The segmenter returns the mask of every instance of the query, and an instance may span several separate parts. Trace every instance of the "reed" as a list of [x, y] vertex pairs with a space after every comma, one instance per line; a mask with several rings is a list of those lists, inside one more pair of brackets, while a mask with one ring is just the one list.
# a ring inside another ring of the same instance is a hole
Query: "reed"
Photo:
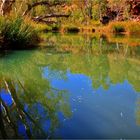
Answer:
[[2, 47], [0, 48], [5, 49], [21, 49], [28, 48], [32, 46], [32, 47], [36, 45], [39, 40], [38, 34], [37, 32], [28, 20], [17, 16], [18, 17], [11, 17], [9, 18], [5, 17], [1, 17], [0, 20], [0, 43]]

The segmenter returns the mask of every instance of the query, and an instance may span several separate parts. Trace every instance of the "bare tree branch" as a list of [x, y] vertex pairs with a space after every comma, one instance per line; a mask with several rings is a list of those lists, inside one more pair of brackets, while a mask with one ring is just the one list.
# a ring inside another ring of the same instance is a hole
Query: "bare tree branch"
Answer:
[[59, 18], [63, 17], [67, 18], [71, 15], [69, 14], [48, 14], [46, 15], [38, 16], [31, 18], [35, 21], [38, 22], [47, 23], [45, 24], [50, 24], [57, 23], [55, 21], [51, 20], [44, 20], [46, 19], [50, 18], [48, 19], [53, 18]]
[[37, 20], [33, 19], [35, 22], [42, 23], [50, 25], [55, 24], [57, 24], [57, 22], [52, 20], [50, 21], [43, 19], [38, 19], [40, 20], [35, 19]]
[[23, 16], [27, 15], [32, 9], [32, 8], [43, 5], [50, 7], [57, 6], [58, 5], [62, 5], [65, 3], [63, 1], [55, 3], [51, 3], [47, 1], [39, 1], [41, 2], [36, 2], [32, 4], [27, 4], [28, 6], [28, 8], [24, 11]]
[[67, 18], [71, 15], [69, 14], [46, 14], [48, 15], [37, 16], [32, 19], [39, 19], [52, 18], [57, 17], [55, 18], [66, 17]]

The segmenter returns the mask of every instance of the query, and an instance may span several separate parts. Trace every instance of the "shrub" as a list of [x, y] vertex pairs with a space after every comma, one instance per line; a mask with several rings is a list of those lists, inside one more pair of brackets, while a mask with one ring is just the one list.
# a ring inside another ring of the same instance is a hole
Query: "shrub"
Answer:
[[125, 32], [125, 27], [123, 22], [111, 22], [109, 25], [109, 30], [114, 33], [121, 33]]
[[0, 19], [0, 31], [1, 43], [2, 49], [20, 49], [29, 48], [29, 46], [35, 46], [36, 44], [39, 40], [39, 38], [36, 31], [35, 30], [31, 25], [29, 21], [27, 21], [24, 19], [20, 17], [12, 18], [4, 18], [4, 17]]
[[139, 35], [140, 33], [140, 23], [135, 21], [124, 21], [122, 22], [114, 22], [108, 23], [110, 24], [106, 27], [108, 28], [104, 28], [108, 31], [114, 33], [124, 33], [124, 32], [130, 35], [134, 35], [132, 34], [137, 35]]
[[140, 35], [140, 23], [135, 21], [136, 22], [132, 21], [134, 22], [130, 21], [132, 22], [127, 23], [126, 26], [127, 29], [129, 34], [131, 35], [135, 34], [136, 35]]
[[70, 33], [76, 33], [80, 32], [80, 29], [78, 27], [72, 26], [67, 26], [69, 27], [65, 27], [64, 31]]

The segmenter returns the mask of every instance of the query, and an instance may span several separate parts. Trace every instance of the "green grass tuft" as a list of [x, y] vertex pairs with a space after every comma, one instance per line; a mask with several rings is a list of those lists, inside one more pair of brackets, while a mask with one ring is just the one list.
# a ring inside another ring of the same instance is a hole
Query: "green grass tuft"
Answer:
[[28, 21], [24, 21], [26, 20], [20, 17], [12, 18], [6, 18], [2, 17], [1, 19], [0, 17], [0, 39], [1, 37], [0, 43], [2, 47], [0, 48], [5, 49], [23, 49], [28, 47], [29, 49], [29, 46], [35, 46], [36, 44], [39, 40], [39, 38], [36, 31], [35, 30]]

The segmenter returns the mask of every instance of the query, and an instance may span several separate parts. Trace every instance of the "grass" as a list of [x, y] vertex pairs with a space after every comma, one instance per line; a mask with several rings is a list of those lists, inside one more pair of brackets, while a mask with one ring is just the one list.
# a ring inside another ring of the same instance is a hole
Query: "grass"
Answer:
[[[131, 21], [113, 21], [115, 22], [110, 22], [108, 25], [104, 26], [98, 25], [100, 24], [95, 24], [95, 22], [93, 22], [88, 25], [69, 23], [65, 24], [67, 23], [61, 25], [61, 27], [57, 28], [56, 28], [58, 32], [67, 33], [75, 33], [90, 34], [94, 33], [103, 34], [110, 34], [108, 33], [115, 34], [121, 34], [136, 35], [140, 35], [140, 24], [139, 22]], [[51, 27], [46, 27], [47, 31], [52, 32], [53, 32], [53, 28]]]
[[96, 30], [100, 25], [98, 21], [94, 21], [90, 22], [88, 24], [80, 23], [72, 23], [74, 22], [70, 23], [69, 22], [65, 23], [62, 23], [61, 27], [60, 32], [65, 33], [78, 33], [87, 34], [91, 34], [96, 32]]
[[133, 35], [134, 34], [135, 35], [137, 35], [135, 34], [140, 35], [140, 22], [128, 22], [130, 23], [126, 24], [126, 27], [129, 33], [129, 34]]
[[118, 33], [132, 35], [140, 35], [140, 23], [135, 21], [114, 21], [116, 22], [111, 22], [106, 26], [100, 27], [100, 32], [107, 33], [114, 33], [114, 34]]
[[48, 26], [50, 25], [39, 24], [35, 25], [35, 29], [36, 28], [39, 30], [44, 30], [46, 32], [55, 32], [68, 33], [72, 33], [89, 34], [101, 34], [106, 35], [111, 33], [112, 34], [119, 34], [136, 35], [140, 35], [140, 24], [139, 22], [131, 21], [117, 21], [111, 22], [107, 25], [105, 26], [101, 26], [103, 25], [99, 24], [99, 21], [95, 21], [91, 22], [87, 25], [82, 24], [78, 23], [62, 23], [62, 24], [58, 26], [59, 25]]
[[80, 30], [78, 26], [72, 25], [67, 25], [65, 26], [64, 26], [61, 28], [61, 32], [73, 33], [77, 33], [81, 31]]
[[24, 19], [20, 17], [11, 17], [7, 18], [5, 17], [1, 17], [0, 20], [0, 43], [1, 49], [24, 49], [28, 48], [28, 49], [36, 45], [39, 40], [39, 38], [37, 32], [32, 25], [28, 20], [29, 19]]
[[[95, 26], [95, 25], [94, 21], [92, 24], [86, 25], [67, 24], [59, 25], [53, 25], [49, 26], [44, 24], [39, 24], [35, 23], [29, 19], [27, 18], [23, 18], [16, 16], [18, 17], [12, 16], [14, 17], [0, 17], [0, 49], [29, 49], [35, 46], [40, 40], [41, 37], [43, 37], [39, 34], [40, 31], [51, 32], [69, 33], [90, 34], [94, 34], [94, 35], [98, 34], [99, 36], [102, 35], [108, 36], [110, 34], [116, 34], [121, 33], [129, 35], [140, 35], [140, 23], [138, 22], [126, 21], [122, 22], [114, 21], [116, 22], [111, 22], [106, 26], [99, 26], [99, 24]], [[123, 40], [124, 42], [128, 42], [127, 40]], [[40, 39], [39, 36], [40, 35]]]
[[111, 22], [108, 26], [110, 32], [115, 33], [121, 33], [125, 32], [125, 26], [123, 22]]

